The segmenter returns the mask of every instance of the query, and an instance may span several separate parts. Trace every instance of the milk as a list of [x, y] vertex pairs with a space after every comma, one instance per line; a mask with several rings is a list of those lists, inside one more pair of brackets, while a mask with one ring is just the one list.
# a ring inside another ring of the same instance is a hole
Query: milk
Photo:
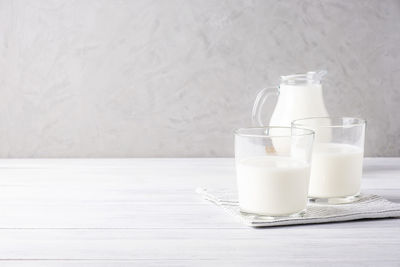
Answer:
[[314, 145], [312, 157], [311, 177], [310, 178], [309, 196], [317, 198], [329, 198], [336, 197], [353, 196], [358, 194], [360, 190], [362, 172], [363, 150], [358, 147], [346, 144], [326, 143], [318, 143]]
[[314, 84], [294, 85], [280, 84], [279, 97], [275, 108], [270, 120], [269, 126], [286, 126], [290, 127], [293, 120], [309, 117], [327, 117], [328, 115], [323, 99], [322, 87], [321, 84]]
[[293, 214], [301, 211], [306, 208], [310, 169], [309, 164], [286, 157], [260, 156], [237, 160], [237, 180], [239, 196], [239, 200], [241, 211], [258, 214], [275, 216]]
[[[312, 117], [327, 117], [328, 115], [323, 99], [322, 87], [321, 84], [314, 84], [294, 85], [280, 84], [280, 92], [277, 104], [269, 122], [269, 126], [291, 126], [291, 122], [297, 119]], [[273, 144], [277, 152], [281, 154], [289, 154], [290, 148], [288, 144], [282, 140], [274, 139]], [[329, 141], [331, 137], [331, 129], [327, 128], [319, 129], [316, 135], [316, 140]], [[279, 135], [279, 129], [274, 129], [269, 132], [275, 135]], [[314, 130], [315, 127], [306, 127]]]

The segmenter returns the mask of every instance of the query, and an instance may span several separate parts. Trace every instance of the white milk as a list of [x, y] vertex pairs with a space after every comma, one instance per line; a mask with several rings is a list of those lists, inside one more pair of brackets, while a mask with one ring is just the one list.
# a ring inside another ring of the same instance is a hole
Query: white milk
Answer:
[[280, 84], [279, 97], [275, 108], [270, 120], [269, 126], [286, 126], [290, 127], [293, 120], [310, 117], [327, 117], [328, 113], [324, 104], [321, 84], [288, 85], [284, 84]]
[[244, 159], [237, 161], [237, 178], [240, 208], [245, 212], [258, 214], [275, 216], [291, 214], [302, 211], [306, 208], [310, 169], [309, 164], [286, 157], [273, 157], [263, 156]]
[[[321, 84], [288, 85], [281, 83], [279, 97], [276, 106], [269, 123], [270, 126], [285, 126], [290, 127], [293, 120], [311, 117], [327, 117], [328, 115], [323, 99], [322, 87]], [[278, 139], [274, 139], [273, 144], [277, 152], [281, 154], [288, 154], [290, 150], [290, 146], [282, 140]], [[319, 129], [315, 136], [315, 140], [319, 140], [322, 142], [329, 142], [331, 138], [331, 128], [325, 128], [323, 129]], [[279, 135], [279, 129], [271, 129], [269, 134]], [[314, 130], [315, 127], [305, 127]]]
[[314, 144], [312, 159], [311, 176], [310, 180], [309, 197], [325, 198], [351, 196], [358, 194], [360, 190], [362, 172], [363, 150], [355, 146], [343, 144], [329, 143]]

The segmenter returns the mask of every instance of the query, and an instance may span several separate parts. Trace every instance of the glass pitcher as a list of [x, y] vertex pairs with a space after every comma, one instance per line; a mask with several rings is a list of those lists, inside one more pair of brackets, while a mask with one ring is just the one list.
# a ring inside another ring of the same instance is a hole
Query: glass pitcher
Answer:
[[264, 126], [268, 124], [263, 118], [261, 113], [263, 105], [268, 97], [275, 95], [278, 96], [277, 104], [269, 121], [269, 126], [290, 126], [292, 121], [297, 119], [311, 117], [328, 117], [328, 113], [324, 104], [321, 81], [323, 77], [327, 74], [327, 71], [322, 70], [317, 72], [313, 71], [305, 74], [299, 74], [284, 76], [280, 76], [280, 84], [278, 87], [266, 88], [260, 91], [257, 96], [253, 107], [252, 116], [253, 124], [260, 126]]

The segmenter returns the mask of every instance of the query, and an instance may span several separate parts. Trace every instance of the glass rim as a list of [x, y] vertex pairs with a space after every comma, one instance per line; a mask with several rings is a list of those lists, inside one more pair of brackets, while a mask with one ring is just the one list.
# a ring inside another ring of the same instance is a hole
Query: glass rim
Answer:
[[316, 125], [318, 126], [311, 125], [312, 127], [319, 128], [333, 128], [338, 127], [336, 128], [343, 127], [366, 126], [366, 120], [358, 117], [346, 117], [335, 116], [331, 117], [309, 117], [297, 119], [292, 121], [291, 123], [292, 127], [298, 127], [296, 128], [307, 127], [311, 126], [300, 122], [304, 122], [322, 119], [341, 120], [348, 119], [354, 120], [354, 122], [352, 123], [347, 124], [341, 123], [342, 124], [335, 123], [328, 125]]
[[[262, 127], [246, 127], [238, 128], [234, 130], [234, 134], [237, 136], [244, 137], [248, 137], [269, 138], [276, 138], [278, 137], [283, 138], [289, 138], [303, 136], [313, 136], [316, 134], [313, 130], [305, 128], [298, 127], [278, 126], [266, 126]], [[290, 130], [294, 129], [303, 131], [301, 132], [303, 133], [292, 134], [292, 132], [289, 132], [291, 133], [287, 135], [277, 134], [278, 135], [270, 134], [262, 134], [242, 133], [239, 131], [250, 130], [264, 130], [271, 129], [281, 129]]]

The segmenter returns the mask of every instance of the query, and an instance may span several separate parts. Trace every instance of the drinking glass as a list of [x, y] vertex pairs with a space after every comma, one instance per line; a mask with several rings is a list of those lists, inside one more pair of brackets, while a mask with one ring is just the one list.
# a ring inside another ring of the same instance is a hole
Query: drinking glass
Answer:
[[290, 127], [258, 127], [256, 128], [240, 128], [235, 131], [235, 157], [237, 176], [237, 183], [240, 209], [243, 213], [269, 217], [290, 216], [294, 216], [301, 215], [306, 209], [310, 169], [310, 163], [314, 133], [312, 130]]
[[311, 172], [309, 192], [309, 199], [314, 202], [334, 204], [349, 203], [358, 200], [360, 192], [364, 149], [365, 130], [366, 124], [365, 120], [357, 118], [347, 117], [321, 117], [319, 118], [308, 118], [296, 120], [292, 122], [292, 127], [304, 127], [315, 131], [315, 138], [312, 156]]

